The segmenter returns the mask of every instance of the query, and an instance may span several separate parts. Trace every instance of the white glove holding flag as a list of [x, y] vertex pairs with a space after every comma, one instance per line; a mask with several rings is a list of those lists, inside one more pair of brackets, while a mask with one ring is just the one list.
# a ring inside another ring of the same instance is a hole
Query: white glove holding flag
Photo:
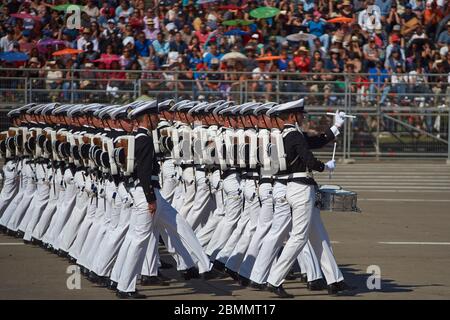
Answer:
[[325, 164], [325, 169], [326, 169], [331, 172], [334, 171], [335, 167], [336, 167], [335, 162], [335, 160], [331, 160], [326, 163]]
[[338, 129], [339, 128], [344, 124], [345, 120], [345, 112], [339, 112], [339, 110], [337, 110], [334, 117], [334, 127], [335, 125]]

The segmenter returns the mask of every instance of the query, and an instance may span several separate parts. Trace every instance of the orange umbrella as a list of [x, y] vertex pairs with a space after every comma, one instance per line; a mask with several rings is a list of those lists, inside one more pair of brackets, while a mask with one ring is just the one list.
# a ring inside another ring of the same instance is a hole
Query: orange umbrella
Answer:
[[70, 48], [65, 48], [67, 49], [64, 49], [57, 51], [52, 54], [54, 56], [65, 55], [78, 54], [84, 52], [83, 50], [79, 50]]
[[256, 58], [255, 61], [272, 61], [282, 59], [282, 56], [261, 56], [263, 57]]
[[342, 17], [337, 17], [326, 21], [329, 23], [350, 23], [354, 22], [354, 19], [352, 18], [344, 17], [340, 16]]

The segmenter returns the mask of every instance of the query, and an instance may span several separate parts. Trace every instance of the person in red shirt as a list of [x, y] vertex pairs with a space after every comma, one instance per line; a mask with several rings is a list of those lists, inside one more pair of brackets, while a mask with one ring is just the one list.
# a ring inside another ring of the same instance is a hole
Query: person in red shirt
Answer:
[[311, 62], [308, 53], [309, 52], [307, 48], [303, 46], [302, 45], [296, 53], [296, 55], [293, 60], [298, 70], [299, 70], [303, 73], [305, 73], [309, 72], [310, 68], [310, 64]]
[[207, 29], [205, 24], [203, 22], [200, 27], [200, 30], [195, 31], [195, 35], [198, 39], [201, 45], [203, 46], [207, 40], [209, 36], [210, 32]]

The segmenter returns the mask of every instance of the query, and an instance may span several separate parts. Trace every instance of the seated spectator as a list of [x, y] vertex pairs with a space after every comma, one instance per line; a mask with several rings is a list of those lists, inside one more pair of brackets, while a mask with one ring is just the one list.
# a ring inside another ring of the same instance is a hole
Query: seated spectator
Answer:
[[374, 103], [375, 101], [375, 97], [381, 94], [381, 98], [379, 101], [380, 105], [384, 105], [388, 95], [390, 89], [389, 82], [389, 78], [387, 70], [383, 67], [381, 62], [377, 61], [374, 67], [369, 67], [369, 79], [370, 85], [369, 90], [370, 94], [369, 98], [369, 102]]
[[296, 55], [293, 59], [294, 64], [299, 71], [300, 69], [300, 72], [305, 73], [309, 72], [310, 68], [310, 64], [311, 62], [309, 56], [309, 51], [303, 46], [302, 45], [296, 53]]
[[182, 36], [180, 32], [175, 33], [175, 37], [174, 41], [170, 42], [170, 51], [175, 51], [184, 56], [186, 53], [187, 49], [187, 45], [183, 40]]
[[[320, 40], [322, 44], [325, 48], [326, 50], [329, 46], [329, 36], [325, 31], [326, 22], [320, 18], [322, 16], [320, 12], [316, 11], [315, 13], [314, 11], [314, 16], [313, 20], [308, 20], [305, 24], [307, 27], [309, 33], [314, 35]], [[315, 47], [312, 45], [314, 44], [312, 39], [310, 39], [309, 42], [309, 47], [311, 48]]]
[[165, 39], [164, 34], [160, 32], [159, 34], [158, 32], [157, 39], [151, 43], [159, 60], [158, 64], [161, 65], [165, 62], [166, 57], [170, 50], [170, 44]]
[[450, 43], [450, 21], [448, 21], [446, 26], [446, 30], [442, 31], [439, 35], [438, 40], [438, 45], [442, 47], [442, 46], [449, 45]]
[[152, 46], [152, 42], [148, 39], [146, 39], [145, 34], [144, 32], [139, 32], [137, 39], [134, 44], [136, 53], [137, 53], [138, 57], [149, 57]]

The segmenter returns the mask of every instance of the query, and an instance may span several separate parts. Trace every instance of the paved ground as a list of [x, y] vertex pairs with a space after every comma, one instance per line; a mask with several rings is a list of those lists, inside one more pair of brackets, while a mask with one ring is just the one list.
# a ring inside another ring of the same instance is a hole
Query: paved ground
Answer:
[[[420, 164], [409, 162], [391, 163], [359, 163], [351, 165], [340, 165], [330, 181], [326, 173], [318, 176], [319, 182], [336, 184], [358, 192], [358, 204], [363, 213], [322, 212], [322, 215], [333, 242], [335, 254], [347, 281], [357, 288], [350, 296], [330, 297], [324, 292], [310, 293], [300, 281], [288, 281], [284, 287], [301, 299], [450, 299], [450, 167], [440, 162], [427, 162]], [[0, 235], [0, 299], [115, 299], [114, 293], [95, 286], [82, 278], [80, 290], [68, 290], [66, 284], [68, 262], [37, 247], [22, 244], [16, 239]], [[243, 288], [233, 282], [230, 278], [205, 282], [201, 280], [182, 282], [174, 270], [167, 270], [163, 274], [174, 278], [169, 287], [153, 287], [139, 288], [151, 299], [273, 299], [273, 294]], [[370, 272], [366, 269], [372, 265], [379, 266], [381, 273], [381, 290], [368, 290], [366, 283]], [[171, 258], [163, 255], [165, 261]]]

